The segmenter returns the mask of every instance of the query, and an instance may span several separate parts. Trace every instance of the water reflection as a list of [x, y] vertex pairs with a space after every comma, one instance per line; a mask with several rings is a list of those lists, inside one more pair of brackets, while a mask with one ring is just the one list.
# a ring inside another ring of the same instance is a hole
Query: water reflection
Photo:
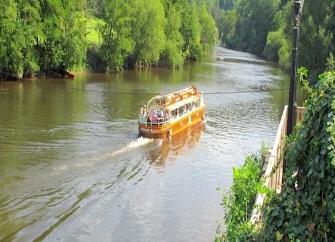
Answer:
[[178, 133], [171, 138], [171, 140], [164, 140], [162, 144], [158, 149], [150, 151], [147, 158], [150, 162], [150, 165], [157, 167], [164, 167], [166, 161], [170, 155], [169, 162], [174, 162], [178, 155], [189, 151], [194, 148], [199, 141], [204, 128], [205, 128], [205, 124], [200, 122], [200, 123], [194, 125]]

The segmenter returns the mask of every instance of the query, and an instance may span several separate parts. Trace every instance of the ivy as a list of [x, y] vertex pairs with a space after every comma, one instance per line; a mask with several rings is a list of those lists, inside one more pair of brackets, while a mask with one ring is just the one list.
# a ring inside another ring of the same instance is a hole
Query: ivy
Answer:
[[301, 125], [297, 127], [292, 135], [287, 141], [286, 154], [286, 170], [283, 187], [281, 194], [270, 197], [264, 210], [264, 215], [263, 228], [259, 231], [259, 235], [262, 241], [335, 241], [335, 160], [334, 156], [335, 146], [334, 147], [335, 138], [335, 71], [326, 72], [319, 76], [319, 82], [313, 87], [308, 86], [304, 78], [307, 74], [306, 70], [300, 71], [302, 83], [303, 83], [308, 96], [305, 104], [306, 109], [304, 119]]

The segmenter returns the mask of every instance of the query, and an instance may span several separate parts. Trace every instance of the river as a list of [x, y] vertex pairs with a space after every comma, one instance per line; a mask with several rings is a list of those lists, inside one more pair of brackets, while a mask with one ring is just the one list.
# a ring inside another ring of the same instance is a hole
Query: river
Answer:
[[[74, 80], [56, 79], [41, 79], [19, 82], [0, 82], [0, 241], [213, 241], [217, 227], [222, 221], [224, 212], [221, 206], [221, 196], [217, 188], [227, 191], [232, 183], [232, 168], [242, 164], [246, 155], [260, 150], [262, 142], [272, 145], [283, 107], [288, 98], [288, 91], [254, 92], [238, 93], [234, 91], [288, 88], [288, 76], [272, 65], [253, 55], [217, 47], [214, 55], [225, 57], [202, 63], [188, 64], [177, 70], [157, 69], [106, 74], [78, 73]], [[139, 108], [156, 93], [167, 93], [186, 87], [194, 83], [204, 93], [225, 92], [220, 94], [205, 94], [206, 112], [206, 125], [189, 129], [166, 143], [161, 141], [138, 137], [137, 122]]]

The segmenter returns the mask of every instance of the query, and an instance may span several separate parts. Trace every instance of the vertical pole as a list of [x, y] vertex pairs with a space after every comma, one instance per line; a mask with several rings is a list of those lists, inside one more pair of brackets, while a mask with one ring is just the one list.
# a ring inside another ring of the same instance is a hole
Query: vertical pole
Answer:
[[[296, 120], [296, 112], [297, 108], [296, 99], [296, 77], [297, 71], [298, 55], [299, 33], [300, 22], [302, 13], [303, 3], [304, 5], [304, 0], [295, 0], [293, 5], [294, 15], [293, 41], [292, 42], [292, 53], [291, 76], [290, 80], [289, 101], [288, 111], [287, 128], [287, 135], [293, 134], [292, 133]], [[286, 159], [284, 159], [283, 162], [283, 175], [282, 179], [284, 179], [285, 170], [286, 170]], [[284, 180], [283, 181], [282, 183], [284, 183]]]
[[287, 131], [287, 135], [291, 134], [295, 125], [296, 119], [296, 111], [297, 107], [296, 100], [296, 79], [297, 69], [298, 57], [299, 35], [300, 19], [301, 19], [303, 0], [302, 2], [299, 0], [295, 0], [293, 5], [294, 15], [293, 41], [292, 42], [292, 54], [291, 71], [290, 82], [289, 99], [288, 112]]

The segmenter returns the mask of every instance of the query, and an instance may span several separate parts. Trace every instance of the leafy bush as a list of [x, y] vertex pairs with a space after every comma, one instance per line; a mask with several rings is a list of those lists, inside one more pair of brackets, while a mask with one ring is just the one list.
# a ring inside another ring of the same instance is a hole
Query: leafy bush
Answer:
[[84, 61], [86, 51], [85, 26], [81, 4], [74, 0], [64, 1], [56, 1], [50, 0], [38, 1], [1, 0], [0, 6], [0, 79], [9, 79], [7, 78], [20, 79], [30, 76], [38, 71], [45, 73], [52, 72], [57, 72], [62, 73], [66, 70], [82, 65]]
[[262, 240], [267, 241], [283, 240], [286, 241], [335, 241], [335, 159], [334, 155], [335, 149], [335, 71], [320, 74], [319, 81], [315, 87], [307, 87], [307, 80], [304, 83], [308, 98], [305, 104], [306, 109], [304, 119], [302, 125], [298, 127], [288, 141], [286, 158], [287, 162], [285, 177], [285, 181], [281, 194], [273, 197], [269, 202], [265, 210], [265, 216], [264, 227], [261, 233]]
[[186, 0], [175, 1], [169, 0], [107, 0], [105, 3], [105, 8], [104, 21], [107, 23], [101, 27], [100, 31], [102, 38], [102, 42], [100, 50], [101, 55], [111, 70], [112, 69], [118, 70], [131, 66], [144, 66], [157, 65], [173, 67], [177, 67], [183, 63], [185, 59], [200, 60], [208, 53], [210, 53], [213, 47], [217, 42], [218, 34], [214, 19], [210, 14], [205, 4]]
[[250, 221], [255, 202], [256, 196], [262, 185], [260, 178], [261, 174], [261, 158], [254, 155], [252, 155], [247, 157], [243, 166], [239, 168], [234, 168], [233, 175], [233, 184], [229, 193], [223, 195], [223, 205], [225, 209], [225, 231], [217, 236], [216, 241], [244, 241], [253, 240], [255, 235], [255, 229]]
[[282, 30], [277, 30], [279, 31], [269, 32], [267, 36], [267, 40], [266, 45], [264, 49], [263, 54], [266, 58], [272, 61], [279, 61], [279, 51], [285, 44], [285, 38], [284, 34]]

